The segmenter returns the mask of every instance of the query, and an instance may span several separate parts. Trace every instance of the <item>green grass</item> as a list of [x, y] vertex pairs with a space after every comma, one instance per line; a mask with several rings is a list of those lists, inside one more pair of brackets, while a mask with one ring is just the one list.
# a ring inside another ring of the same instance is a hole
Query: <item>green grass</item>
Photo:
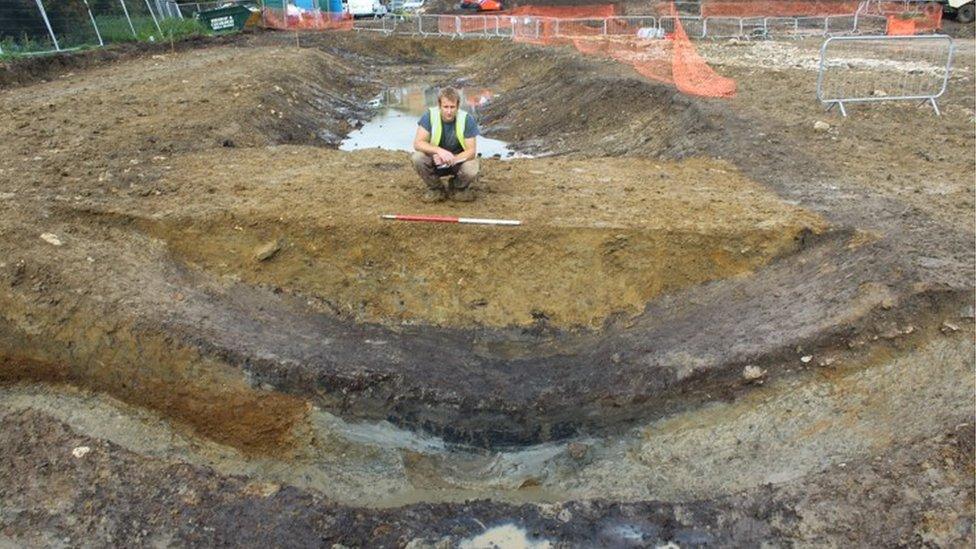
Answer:
[[160, 32], [150, 16], [132, 17], [132, 26], [135, 30], [135, 36], [133, 36], [132, 29], [124, 17], [112, 16], [101, 16], [95, 19], [105, 43], [120, 42], [168, 40], [179, 40], [190, 37], [208, 34], [207, 30], [201, 23], [194, 19], [164, 19], [159, 22]]
[[[163, 42], [178, 41], [193, 37], [211, 34], [207, 28], [195, 19], [175, 19], [169, 18], [161, 20], [158, 29], [150, 16], [132, 16], [132, 28], [124, 16], [101, 15], [95, 18], [104, 43], [108, 45], [113, 43], [136, 42]], [[53, 44], [48, 40], [39, 40], [24, 34], [18, 37], [5, 36], [0, 40], [1, 58], [6, 59], [54, 50]], [[63, 49], [70, 45], [72, 49], [98, 46], [94, 31], [74, 36], [68, 34], [58, 37]]]
[[[124, 16], [112, 16], [104, 15], [96, 17], [96, 23], [105, 43], [136, 41], [137, 39], [133, 34], [128, 22]], [[148, 26], [155, 30], [151, 19], [147, 17], [142, 18], [134, 18], [133, 25], [136, 29], [137, 33], [144, 27], [146, 22], [148, 22]]]
[[167, 40], [171, 39], [178, 40], [199, 36], [212, 34], [204, 25], [195, 19], [175, 19], [169, 18], [160, 22], [160, 26], [162, 30], [163, 36]]
[[54, 49], [53, 43], [49, 40], [38, 40], [23, 33], [18, 39], [13, 36], [4, 36], [0, 43], [0, 48], [3, 58], [9, 58], [21, 55], [43, 52]]

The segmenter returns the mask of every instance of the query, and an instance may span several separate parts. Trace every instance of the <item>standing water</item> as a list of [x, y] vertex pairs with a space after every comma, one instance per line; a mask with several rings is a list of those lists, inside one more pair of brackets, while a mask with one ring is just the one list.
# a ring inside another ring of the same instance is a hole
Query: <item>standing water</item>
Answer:
[[[387, 89], [373, 102], [378, 108], [377, 114], [360, 128], [351, 132], [339, 145], [339, 150], [348, 151], [367, 148], [377, 148], [393, 150], [413, 151], [413, 143], [418, 121], [428, 108], [436, 106], [438, 89], [434, 87], [411, 86], [411, 87]], [[477, 150], [480, 156], [504, 158], [525, 157], [512, 150], [507, 143], [480, 135], [477, 139]], [[461, 108], [478, 117], [479, 109], [488, 103], [493, 95], [489, 90], [461, 89]]]

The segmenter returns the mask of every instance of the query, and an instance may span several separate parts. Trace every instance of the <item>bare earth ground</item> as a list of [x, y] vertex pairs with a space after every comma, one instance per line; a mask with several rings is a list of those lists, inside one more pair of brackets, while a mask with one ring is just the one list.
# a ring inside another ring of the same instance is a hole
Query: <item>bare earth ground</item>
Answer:
[[[698, 101], [642, 79], [619, 65], [555, 48], [333, 34], [310, 36], [260, 34], [159, 50], [104, 53], [9, 66], [0, 80], [0, 198], [0, 363], [3, 457], [0, 466], [0, 540], [29, 545], [123, 544], [454, 545], [509, 522], [523, 529], [531, 541], [580, 546], [791, 543], [972, 545], [973, 534], [973, 352], [974, 112], [972, 40], [963, 40], [941, 118], [907, 103], [855, 107], [847, 119], [825, 114], [813, 98], [815, 42], [708, 43], [700, 50], [720, 73], [736, 78], [741, 93], [732, 101]], [[485, 160], [478, 202], [425, 206], [403, 153], [334, 150], [343, 135], [369, 116], [368, 101], [385, 86], [461, 80], [496, 90], [483, 121], [488, 133], [549, 157], [508, 161]], [[381, 213], [430, 213], [523, 219], [524, 227], [499, 229], [390, 224]]]

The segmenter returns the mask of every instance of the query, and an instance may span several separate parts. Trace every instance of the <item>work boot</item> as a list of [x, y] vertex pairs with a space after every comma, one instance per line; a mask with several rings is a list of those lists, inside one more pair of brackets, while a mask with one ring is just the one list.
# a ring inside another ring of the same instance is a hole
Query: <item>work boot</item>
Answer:
[[425, 203], [433, 203], [440, 202], [444, 201], [447, 197], [445, 191], [441, 189], [429, 189], [421, 196], [421, 201]]
[[458, 202], [471, 202], [475, 200], [475, 193], [466, 187], [464, 188], [459, 188], [460, 184], [459, 177], [456, 175], [450, 178], [448, 187], [451, 192], [451, 199]]

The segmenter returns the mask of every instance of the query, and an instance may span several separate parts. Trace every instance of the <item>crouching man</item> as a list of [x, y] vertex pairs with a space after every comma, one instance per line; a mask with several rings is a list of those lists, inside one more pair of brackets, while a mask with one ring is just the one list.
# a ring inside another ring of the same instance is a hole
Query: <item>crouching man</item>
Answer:
[[[420, 119], [413, 145], [415, 150], [412, 156], [414, 167], [428, 189], [421, 199], [425, 202], [437, 202], [445, 200], [449, 194], [454, 201], [469, 202], [476, 198], [472, 187], [477, 181], [479, 170], [476, 140], [480, 130], [473, 115], [459, 109], [460, 95], [454, 88], [448, 87], [441, 90], [438, 96], [438, 107], [429, 109]], [[440, 178], [451, 175], [446, 191]]]

